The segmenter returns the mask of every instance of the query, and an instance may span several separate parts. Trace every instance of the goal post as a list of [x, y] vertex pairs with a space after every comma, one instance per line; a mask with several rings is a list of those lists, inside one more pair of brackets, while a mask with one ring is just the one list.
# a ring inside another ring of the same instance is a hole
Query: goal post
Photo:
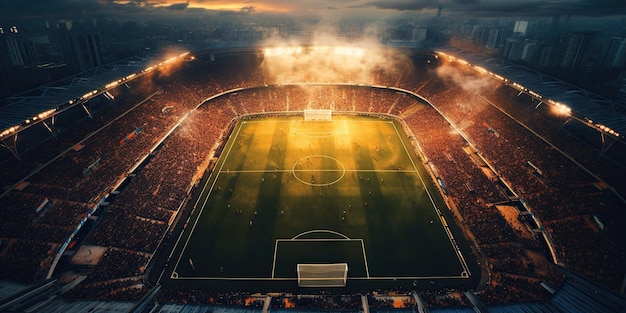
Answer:
[[347, 263], [333, 263], [331, 264], [297, 264], [298, 285], [301, 287], [342, 287], [346, 286], [347, 279], [348, 265]]
[[307, 121], [331, 121], [332, 119], [332, 110], [314, 109], [308, 109], [304, 110], [304, 120]]

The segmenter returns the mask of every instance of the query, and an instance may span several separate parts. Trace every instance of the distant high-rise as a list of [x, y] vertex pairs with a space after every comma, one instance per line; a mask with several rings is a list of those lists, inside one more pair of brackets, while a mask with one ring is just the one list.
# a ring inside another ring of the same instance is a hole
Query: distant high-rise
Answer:
[[419, 26], [421, 27], [415, 27], [412, 29], [411, 40], [412, 41], [417, 41], [417, 42], [425, 40], [427, 36], [428, 28], [424, 26]]
[[519, 20], [515, 22], [513, 33], [518, 36], [525, 36], [527, 31], [528, 25], [528, 21]]
[[9, 67], [13, 67], [31, 65], [37, 62], [37, 53], [33, 42], [26, 37], [19, 35], [16, 27], [13, 26], [10, 33], [0, 33], [0, 54], [2, 58], [1, 62]]
[[554, 48], [550, 46], [542, 47], [537, 64], [542, 67], [553, 67], [554, 60], [555, 50]]
[[503, 29], [499, 28], [493, 28], [489, 29], [486, 45], [487, 48], [491, 48], [494, 49], [499, 48], [504, 35]]
[[98, 66], [103, 65], [101, 46], [101, 39], [99, 33], [83, 33], [61, 29], [57, 37], [60, 46], [67, 63], [76, 71], [81, 71]]
[[534, 58], [534, 56], [537, 44], [534, 42], [526, 42], [523, 49], [521, 56], [521, 60], [525, 61], [526, 62], [531, 63]]
[[626, 38], [617, 37], [613, 37], [610, 42], [606, 53], [602, 62], [602, 68], [623, 68], [626, 63]]
[[588, 43], [591, 38], [592, 34], [588, 32], [572, 32], [565, 35], [561, 43], [562, 59], [561, 57], [560, 67], [564, 69], [573, 69], [579, 66], [585, 49]]

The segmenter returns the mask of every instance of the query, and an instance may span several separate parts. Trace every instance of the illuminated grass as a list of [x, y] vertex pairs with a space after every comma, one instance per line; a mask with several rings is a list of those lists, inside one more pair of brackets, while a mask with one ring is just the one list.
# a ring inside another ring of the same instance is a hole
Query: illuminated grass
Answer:
[[[237, 124], [211, 176], [202, 187], [202, 194], [191, 202], [197, 209], [178, 245], [172, 277], [176, 280], [267, 280], [268, 285], [277, 280], [290, 280], [296, 283], [296, 263], [347, 262], [354, 271], [348, 271], [349, 281], [371, 280], [460, 278], [465, 269], [451, 244], [435, 208], [445, 206], [398, 123], [393, 121], [361, 117], [334, 117], [333, 122], [303, 122], [302, 117], [243, 120]], [[351, 244], [328, 244], [338, 238]], [[321, 229], [291, 241], [296, 235]], [[193, 269], [188, 260], [193, 260]]]

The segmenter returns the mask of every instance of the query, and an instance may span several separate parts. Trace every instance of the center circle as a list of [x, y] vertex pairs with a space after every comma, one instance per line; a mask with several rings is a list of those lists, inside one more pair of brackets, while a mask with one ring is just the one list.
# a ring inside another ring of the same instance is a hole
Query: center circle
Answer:
[[325, 155], [310, 155], [297, 160], [292, 167], [292, 173], [297, 180], [304, 184], [317, 187], [335, 184], [343, 178], [345, 174], [345, 167], [338, 159]]

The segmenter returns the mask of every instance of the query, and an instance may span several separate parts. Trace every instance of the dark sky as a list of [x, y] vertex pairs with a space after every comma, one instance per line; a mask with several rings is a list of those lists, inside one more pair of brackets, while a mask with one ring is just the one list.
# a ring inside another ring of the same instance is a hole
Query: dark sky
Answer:
[[482, 17], [505, 16], [548, 16], [561, 15], [602, 17], [609, 16], [626, 16], [626, 0], [265, 0], [261, 1], [251, 0], [230, 1], [226, 0], [190, 0], [186, 1], [176, 0], [0, 0], [0, 18], [49, 17], [71, 17], [98, 14], [125, 16], [160, 14], [177, 14], [193, 12], [198, 13], [204, 10], [222, 13], [253, 14], [273, 13], [298, 15], [302, 14], [325, 15], [331, 14], [344, 16], [357, 15], [365, 15], [381, 17], [389, 17], [401, 12], [435, 13], [439, 6], [443, 6], [444, 14]]

